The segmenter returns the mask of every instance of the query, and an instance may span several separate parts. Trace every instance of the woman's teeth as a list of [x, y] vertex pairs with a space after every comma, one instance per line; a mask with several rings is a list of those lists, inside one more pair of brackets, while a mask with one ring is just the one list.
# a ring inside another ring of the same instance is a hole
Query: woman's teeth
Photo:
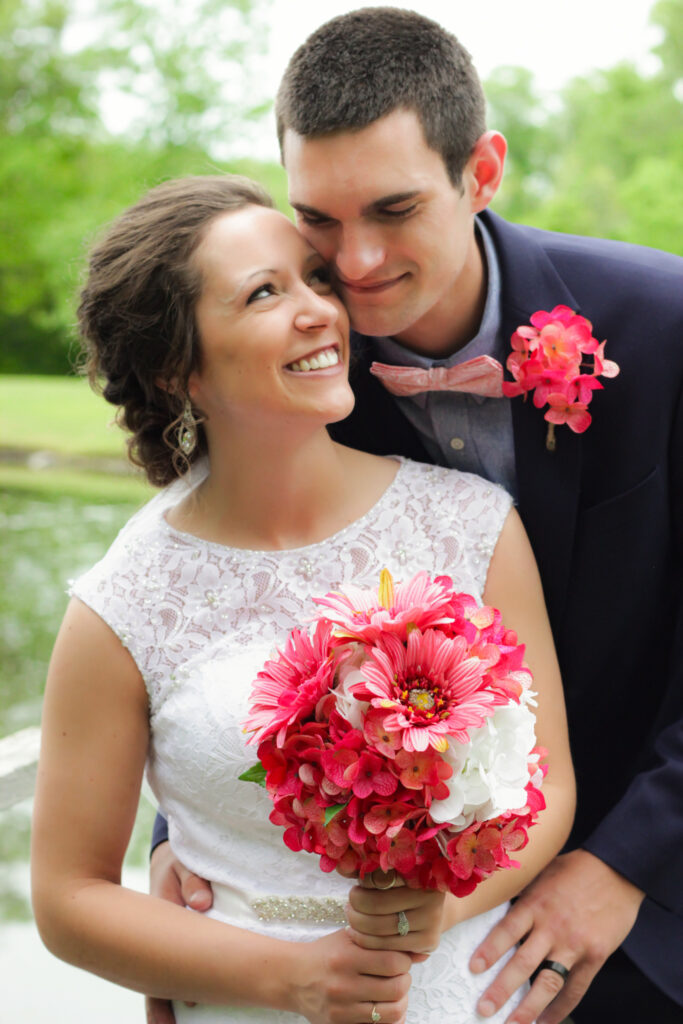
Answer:
[[339, 363], [339, 355], [335, 347], [322, 351], [307, 359], [305, 358], [293, 363], [289, 364], [289, 369], [295, 372], [306, 372], [330, 367]]

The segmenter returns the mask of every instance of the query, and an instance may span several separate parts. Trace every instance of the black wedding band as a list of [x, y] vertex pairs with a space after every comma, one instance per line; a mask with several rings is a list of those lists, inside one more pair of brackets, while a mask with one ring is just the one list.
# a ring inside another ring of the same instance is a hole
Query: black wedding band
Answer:
[[565, 983], [570, 972], [566, 966], [559, 962], [554, 960], [547, 959], [542, 962], [534, 973], [532, 981], [534, 980], [542, 970], [548, 970], [552, 971], [560, 976]]

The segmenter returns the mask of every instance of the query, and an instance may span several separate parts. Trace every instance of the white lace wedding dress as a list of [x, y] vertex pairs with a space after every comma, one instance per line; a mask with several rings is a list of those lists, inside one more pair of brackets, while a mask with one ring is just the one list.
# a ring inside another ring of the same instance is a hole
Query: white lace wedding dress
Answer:
[[[213, 881], [215, 893], [214, 917], [282, 939], [302, 941], [317, 938], [344, 924], [343, 908], [350, 883], [335, 874], [323, 874], [314, 855], [292, 852], [282, 842], [282, 830], [269, 823], [270, 801], [262, 788], [237, 778], [256, 759], [254, 747], [246, 747], [242, 728], [253, 678], [291, 628], [305, 623], [314, 609], [311, 598], [348, 585], [376, 586], [383, 566], [399, 581], [422, 569], [452, 576], [458, 588], [481, 598], [490, 558], [512, 501], [503, 490], [475, 476], [402, 460], [394, 481], [375, 506], [359, 520], [327, 540], [301, 549], [263, 552], [234, 549], [204, 541], [169, 527], [163, 514], [183, 497], [187, 483], [179, 482], [159, 494], [126, 525], [102, 561], [72, 585], [72, 593], [94, 609], [121, 639], [136, 661], [147, 687], [152, 722], [147, 775], [169, 824], [171, 846], [182, 861], [197, 874]], [[490, 977], [471, 975], [467, 966], [471, 952], [505, 910], [499, 908], [445, 932], [438, 951], [413, 969], [408, 1024], [465, 1024], [479, 1019], [473, 1007]], [[304, 1018], [258, 1008], [188, 1007], [176, 1005], [176, 1021], [291, 1024]], [[509, 1008], [488, 1021], [503, 1022]], [[194, 473], [194, 486], [205, 470]]]

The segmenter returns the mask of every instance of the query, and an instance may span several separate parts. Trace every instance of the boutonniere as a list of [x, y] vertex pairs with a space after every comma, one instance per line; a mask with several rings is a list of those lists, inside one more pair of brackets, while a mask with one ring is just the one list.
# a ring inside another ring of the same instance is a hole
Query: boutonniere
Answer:
[[[618, 375], [620, 366], [604, 357], [605, 340], [600, 343], [592, 335], [592, 323], [564, 305], [558, 305], [551, 311], [538, 311], [530, 317], [531, 326], [520, 325], [511, 337], [513, 350], [506, 362], [507, 368], [514, 378], [514, 382], [503, 382], [503, 392], [508, 398], [533, 392], [533, 403], [538, 408], [548, 407], [543, 417], [549, 424], [545, 447], [552, 452], [556, 447], [555, 424], [566, 424], [576, 433], [583, 433], [593, 421], [588, 409], [594, 391], [604, 389], [599, 377], [612, 378]], [[592, 363], [585, 360], [592, 355]]]

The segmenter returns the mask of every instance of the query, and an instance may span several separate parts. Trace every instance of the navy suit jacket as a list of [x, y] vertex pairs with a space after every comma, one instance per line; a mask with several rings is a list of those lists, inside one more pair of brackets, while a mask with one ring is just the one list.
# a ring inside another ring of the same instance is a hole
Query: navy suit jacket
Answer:
[[[544, 413], [520, 397], [512, 401], [519, 510], [537, 558], [563, 676], [578, 789], [578, 813], [568, 848], [582, 845], [643, 889], [648, 896], [624, 948], [641, 969], [665, 992], [683, 1005], [683, 628], [683, 260], [658, 251], [608, 241], [563, 235], [512, 225], [488, 211], [481, 216], [493, 237], [502, 270], [502, 327], [506, 339], [537, 310], [565, 304], [592, 321], [596, 338], [607, 341], [606, 356], [619, 363], [622, 373], [594, 395], [588, 432], [577, 436], [566, 426], [556, 427], [557, 449], [546, 451]], [[354, 336], [355, 364], [351, 373], [357, 404], [351, 416], [330, 431], [341, 442], [381, 454], [401, 453], [423, 461], [432, 461], [392, 398], [367, 371], [368, 353], [362, 337]]]

